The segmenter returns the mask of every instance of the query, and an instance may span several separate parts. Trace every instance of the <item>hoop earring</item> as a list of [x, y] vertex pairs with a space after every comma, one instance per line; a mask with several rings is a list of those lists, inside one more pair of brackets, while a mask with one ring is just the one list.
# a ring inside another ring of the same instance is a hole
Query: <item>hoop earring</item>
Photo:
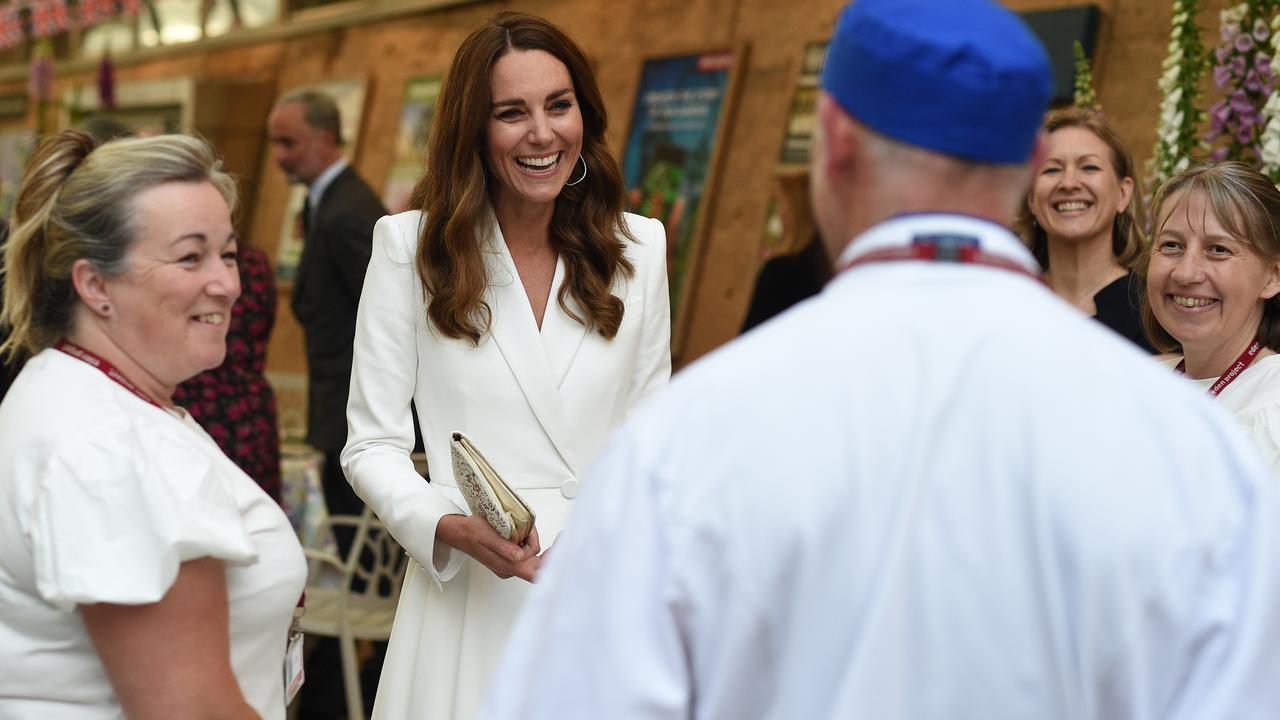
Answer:
[[566, 186], [574, 186], [581, 183], [587, 176], [587, 166], [585, 160], [580, 153], [578, 160], [582, 162], [583, 171], [582, 176], [575, 181], [569, 182], [566, 183]]

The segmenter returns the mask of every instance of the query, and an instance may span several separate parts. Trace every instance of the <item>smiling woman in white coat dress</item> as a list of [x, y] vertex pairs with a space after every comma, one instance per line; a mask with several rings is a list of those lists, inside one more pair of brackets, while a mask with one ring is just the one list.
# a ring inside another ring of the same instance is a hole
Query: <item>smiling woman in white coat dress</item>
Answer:
[[[529, 584], [571, 509], [582, 476], [612, 430], [642, 397], [667, 383], [670, 372], [670, 315], [665, 264], [665, 235], [661, 222], [624, 213], [622, 176], [605, 143], [606, 117], [603, 102], [584, 54], [560, 29], [534, 16], [502, 12], [463, 42], [445, 79], [434, 120], [426, 171], [414, 194], [414, 210], [379, 220], [359, 312], [343, 466], [356, 491], [385, 522], [413, 559], [404, 585], [376, 700], [374, 718], [471, 718], [478, 705]], [[501, 537], [481, 518], [469, 516], [453, 477], [448, 442], [452, 431], [465, 431], [538, 515], [534, 535], [519, 547]], [[415, 473], [409, 454], [414, 442], [410, 401], [417, 407], [428, 459], [430, 484]]]

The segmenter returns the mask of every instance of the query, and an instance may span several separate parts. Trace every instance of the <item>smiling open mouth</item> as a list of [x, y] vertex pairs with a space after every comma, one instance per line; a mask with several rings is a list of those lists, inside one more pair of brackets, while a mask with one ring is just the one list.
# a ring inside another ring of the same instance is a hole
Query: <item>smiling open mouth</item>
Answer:
[[544, 156], [532, 156], [516, 158], [517, 164], [526, 169], [536, 172], [547, 172], [553, 169], [557, 165], [561, 155], [560, 151]]
[[1214, 304], [1219, 301], [1211, 298], [1197, 298], [1175, 295], [1169, 295], [1174, 303], [1184, 307], [1191, 308], [1202, 307]]
[[206, 313], [208, 314], [198, 315], [193, 317], [193, 320], [200, 324], [218, 325], [222, 324], [225, 318], [225, 313]]
[[1091, 204], [1082, 200], [1075, 200], [1056, 203], [1052, 207], [1059, 212], [1068, 212], [1079, 211], [1087, 209]]

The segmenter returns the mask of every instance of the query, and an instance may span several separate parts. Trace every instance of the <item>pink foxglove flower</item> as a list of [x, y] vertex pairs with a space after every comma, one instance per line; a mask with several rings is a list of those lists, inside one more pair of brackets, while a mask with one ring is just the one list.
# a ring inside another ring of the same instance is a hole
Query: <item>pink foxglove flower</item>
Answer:
[[1252, 35], [1255, 40], [1260, 43], [1265, 42], [1270, 36], [1270, 29], [1264, 19], [1258, 18], [1254, 24]]
[[1222, 65], [1218, 65], [1213, 68], [1213, 79], [1214, 85], [1218, 88], [1224, 88], [1230, 83], [1233, 77], [1230, 68]]

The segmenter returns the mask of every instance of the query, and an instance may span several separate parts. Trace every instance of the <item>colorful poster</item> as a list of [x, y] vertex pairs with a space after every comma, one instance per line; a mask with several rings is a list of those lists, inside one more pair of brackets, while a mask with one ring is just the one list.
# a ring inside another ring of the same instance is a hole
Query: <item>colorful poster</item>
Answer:
[[[364, 79], [326, 81], [295, 88], [313, 90], [330, 96], [338, 107], [344, 143], [343, 153], [348, 162], [353, 161], [357, 151], [357, 144], [364, 106], [366, 83]], [[276, 273], [278, 281], [284, 285], [291, 285], [295, 277], [303, 243], [301, 212], [306, 196], [307, 186], [300, 184], [290, 186], [282, 221], [276, 256]]]
[[825, 59], [828, 41], [811, 42], [806, 46], [790, 107], [780, 161], [785, 164], [808, 164], [813, 132], [815, 107], [821, 73]]
[[390, 214], [395, 214], [407, 210], [409, 196], [421, 176], [425, 162], [431, 125], [441, 85], [441, 76], [418, 76], [410, 79], [407, 83], [398, 127], [394, 141], [393, 159], [384, 188], [382, 199]]
[[691, 294], [703, 233], [701, 227], [712, 186], [720, 129], [731, 93], [735, 53], [730, 50], [700, 54], [648, 60], [644, 64], [624, 152], [623, 173], [629, 210], [642, 215], [659, 218], [666, 226], [671, 305], [675, 321], [673, 331], [673, 350], [678, 353], [687, 313], [682, 306]]

